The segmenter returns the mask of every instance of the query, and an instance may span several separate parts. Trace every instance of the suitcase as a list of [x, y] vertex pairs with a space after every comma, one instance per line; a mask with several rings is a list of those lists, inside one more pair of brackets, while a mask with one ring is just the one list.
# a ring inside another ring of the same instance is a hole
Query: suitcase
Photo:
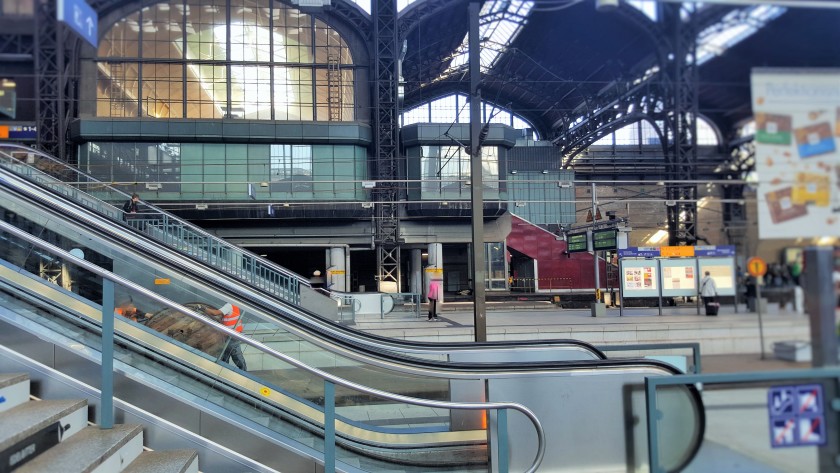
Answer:
[[705, 304], [706, 317], [707, 316], [717, 316], [719, 310], [720, 304], [716, 302], [709, 302]]

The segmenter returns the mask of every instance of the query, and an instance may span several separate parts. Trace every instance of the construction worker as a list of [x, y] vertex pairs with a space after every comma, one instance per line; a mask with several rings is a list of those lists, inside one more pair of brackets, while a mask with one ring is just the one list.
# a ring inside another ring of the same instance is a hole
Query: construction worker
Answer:
[[[241, 334], [243, 330], [242, 319], [242, 314], [240, 308], [234, 304], [227, 303], [219, 309], [206, 308], [207, 313], [211, 315], [221, 316], [221, 321], [223, 325]], [[220, 358], [224, 362], [229, 363], [231, 358], [235, 366], [244, 371], [248, 371], [245, 359], [241, 349], [241, 341], [230, 337]]]
[[137, 307], [132, 304], [126, 304], [115, 309], [115, 313], [131, 320], [135, 322], [142, 323], [146, 323], [153, 314], [141, 312]]

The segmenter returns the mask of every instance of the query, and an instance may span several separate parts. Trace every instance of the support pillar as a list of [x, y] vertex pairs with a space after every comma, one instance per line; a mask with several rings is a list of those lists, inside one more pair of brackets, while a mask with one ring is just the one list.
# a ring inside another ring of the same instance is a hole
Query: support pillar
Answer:
[[480, 27], [479, 29], [481, 3], [477, 1], [471, 1], [469, 5], [469, 30], [468, 34], [469, 54], [470, 100], [470, 156], [471, 164], [470, 168], [472, 223], [472, 245], [474, 317], [475, 342], [481, 342], [487, 341], [485, 295], [485, 286], [487, 278], [484, 237], [483, 202], [483, 173], [481, 143], [481, 112]]
[[419, 249], [412, 249], [410, 252], [410, 292], [422, 295], [424, 292], [422, 258], [422, 251]]
[[331, 291], [346, 292], [348, 287], [346, 282], [348, 272], [345, 248], [341, 247], [332, 247], [327, 250], [326, 288]]

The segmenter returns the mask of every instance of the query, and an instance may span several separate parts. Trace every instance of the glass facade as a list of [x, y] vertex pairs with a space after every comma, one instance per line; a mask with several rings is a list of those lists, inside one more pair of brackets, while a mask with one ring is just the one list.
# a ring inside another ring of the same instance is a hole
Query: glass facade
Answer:
[[[461, 146], [421, 146], [422, 155], [421, 159], [422, 199], [426, 200], [435, 199], [469, 199], [471, 195], [468, 183], [471, 175], [471, 168], [470, 157]], [[487, 146], [482, 148], [482, 163], [484, 191], [484, 199], [499, 199], [499, 147]]]
[[177, 201], [243, 200], [249, 198], [247, 184], [251, 184], [257, 200], [312, 201], [361, 201], [365, 199], [365, 193], [361, 186], [366, 170], [366, 151], [364, 147], [349, 145], [296, 145], [282, 144], [134, 143], [90, 142], [80, 147], [79, 168], [103, 181], [128, 186], [143, 182], [149, 191], [156, 193], [143, 198]]
[[506, 263], [506, 247], [504, 243], [500, 242], [485, 243], [485, 254], [487, 270], [486, 289], [491, 290], [503, 290], [507, 289], [507, 275], [508, 275]]
[[354, 121], [354, 69], [349, 47], [337, 31], [310, 15], [280, 3], [265, 0], [174, 0], [147, 6], [118, 21], [101, 40], [97, 60], [97, 96], [96, 117], [196, 118], [201, 119], [240, 118], [257, 120]]

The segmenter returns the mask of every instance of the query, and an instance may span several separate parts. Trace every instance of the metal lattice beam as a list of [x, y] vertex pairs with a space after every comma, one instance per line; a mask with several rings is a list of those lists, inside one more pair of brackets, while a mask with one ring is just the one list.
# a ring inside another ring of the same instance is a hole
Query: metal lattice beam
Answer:
[[59, 55], [64, 53], [58, 42], [58, 33], [56, 15], [56, 2], [49, 0], [38, 0], [36, 4], [35, 68], [37, 72], [36, 105], [37, 144], [41, 150], [55, 156], [63, 157], [59, 128], [61, 120], [61, 115], [59, 111], [60, 91], [61, 85], [59, 81], [60, 61]]
[[697, 22], [694, 16], [696, 5], [665, 4], [663, 8], [664, 20], [673, 40], [673, 49], [669, 55], [671, 64], [664, 71], [672, 92], [669, 97], [666, 119], [668, 133], [671, 137], [667, 156], [669, 181], [666, 188], [666, 199], [673, 201], [667, 208], [667, 219], [670, 245], [693, 245], [697, 239], [696, 225], [697, 203], [696, 165], [697, 161], [697, 120], [699, 108], [697, 90], [699, 82], [697, 60]]
[[373, 194], [375, 202], [375, 242], [377, 246], [378, 278], [381, 291], [383, 283], [394, 283], [398, 288], [400, 283], [399, 221], [397, 202], [399, 195], [399, 189], [396, 183], [398, 176], [398, 67], [397, 7], [396, 0], [374, 0], [372, 5], [373, 9], [375, 56], [375, 108], [374, 112], [376, 139], [374, 162], [374, 172], [378, 183]]

